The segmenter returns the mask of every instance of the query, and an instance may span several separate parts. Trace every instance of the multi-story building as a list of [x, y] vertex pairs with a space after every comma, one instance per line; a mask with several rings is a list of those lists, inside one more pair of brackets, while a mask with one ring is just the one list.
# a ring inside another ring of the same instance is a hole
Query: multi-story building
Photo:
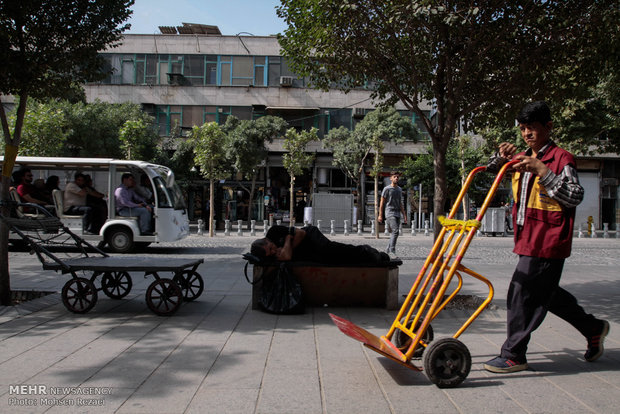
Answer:
[[[317, 128], [321, 137], [331, 129], [343, 126], [351, 128], [374, 106], [368, 89], [355, 89], [346, 94], [334, 88], [326, 92], [309, 88], [306, 80], [297, 76], [289, 68], [285, 58], [281, 57], [276, 36], [224, 36], [216, 26], [185, 24], [178, 27], [160, 27], [161, 34], [126, 35], [121, 45], [105, 52], [105, 56], [114, 73], [103, 82], [85, 86], [88, 101], [122, 102], [129, 101], [139, 104], [156, 119], [161, 135], [167, 135], [176, 121], [185, 130], [208, 121], [223, 123], [230, 114], [242, 119], [253, 119], [267, 114], [280, 116], [288, 121], [290, 126], [300, 129]], [[620, 163], [616, 155], [578, 158], [578, 168], [587, 196], [577, 211], [576, 224], [592, 221], [599, 230], [607, 222], [612, 230], [620, 219], [620, 210], [617, 202], [619, 189]], [[288, 210], [288, 176], [282, 166], [282, 140], [277, 140], [270, 146], [270, 155], [260, 174], [260, 188], [254, 201], [249, 202], [234, 181], [228, 180], [220, 185], [218, 194], [217, 219], [244, 219], [249, 204], [258, 220], [263, 218], [265, 196], [270, 195], [269, 204], [272, 209]], [[306, 176], [296, 179], [297, 200], [301, 206], [308, 195], [317, 192], [352, 193], [352, 184], [339, 169], [333, 167], [331, 154], [318, 144], [310, 149], [316, 152], [316, 161]], [[404, 155], [423, 152], [428, 142], [386, 145], [385, 156], [386, 171], [398, 164]], [[396, 108], [417, 124], [415, 115], [401, 106]], [[204, 199], [205, 190], [190, 193], [190, 199]], [[368, 195], [373, 186], [365, 186], [362, 191]], [[192, 219], [200, 214], [192, 212]], [[368, 204], [363, 210], [371, 210]]]
[[[111, 76], [99, 83], [89, 84], [85, 86], [87, 101], [99, 100], [112, 103], [128, 101], [142, 105], [144, 110], [154, 116], [161, 135], [168, 135], [176, 122], [184, 132], [197, 125], [212, 121], [223, 124], [228, 116], [233, 115], [241, 119], [254, 119], [266, 115], [274, 115], [284, 118], [290, 126], [300, 130], [316, 127], [321, 138], [330, 130], [342, 126], [351, 129], [369, 111], [374, 109], [370, 90], [361, 88], [345, 93], [336, 89], [321, 91], [308, 87], [307, 80], [299, 77], [290, 70], [285, 58], [281, 57], [279, 44], [275, 36], [223, 36], [216, 26], [186, 24], [179, 27], [160, 27], [161, 34], [141, 35], [127, 35], [118, 47], [110, 49], [103, 54], [112, 72]], [[253, 218], [264, 219], [265, 196], [269, 196], [269, 210], [288, 211], [288, 175], [282, 165], [282, 140], [275, 140], [270, 146], [270, 155], [259, 177], [259, 192], [250, 204], [246, 194], [231, 180], [221, 183], [218, 194], [217, 219], [246, 219], [248, 206], [253, 206]], [[308, 150], [316, 153], [315, 162], [306, 175], [296, 178], [296, 202], [301, 208], [310, 194], [317, 192], [353, 193], [352, 182], [337, 168], [332, 166], [332, 155], [317, 142], [309, 146]], [[398, 145], [387, 145], [384, 153], [386, 171], [398, 164], [404, 155], [423, 151], [427, 143], [406, 142]], [[401, 106], [395, 108], [416, 123], [416, 116]], [[204, 191], [190, 194], [191, 199], [203, 199]], [[302, 210], [296, 216], [300, 222], [304, 215]], [[195, 219], [199, 213], [192, 211], [192, 215]]]

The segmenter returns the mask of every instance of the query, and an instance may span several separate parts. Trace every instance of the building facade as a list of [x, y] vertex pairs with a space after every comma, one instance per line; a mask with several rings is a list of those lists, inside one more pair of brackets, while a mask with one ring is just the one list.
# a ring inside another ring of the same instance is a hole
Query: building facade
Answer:
[[[135, 102], [155, 118], [161, 136], [169, 135], [176, 124], [186, 133], [194, 126], [213, 121], [223, 125], [229, 115], [248, 120], [267, 115], [283, 117], [293, 129], [304, 130], [316, 127], [321, 138], [332, 129], [343, 126], [350, 129], [375, 107], [370, 97], [371, 90], [362, 88], [345, 93], [336, 89], [321, 91], [309, 88], [307, 80], [294, 75], [281, 55], [276, 36], [222, 36], [215, 26], [187, 25], [178, 28], [160, 27], [162, 33], [150, 35], [126, 35], [122, 44], [103, 53], [111, 75], [103, 81], [84, 86], [88, 102], [99, 100], [110, 103]], [[283, 139], [277, 139], [269, 146], [270, 154], [258, 177], [258, 190], [253, 200], [248, 200], [242, 184], [233, 179], [220, 183], [217, 195], [216, 217], [218, 221], [246, 219], [251, 207], [253, 219], [266, 219], [268, 214], [287, 220], [289, 207], [289, 177], [282, 165]], [[297, 222], [303, 221], [303, 209], [314, 192], [356, 193], [350, 180], [337, 168], [333, 166], [331, 153], [318, 143], [313, 143], [307, 149], [315, 154], [315, 162], [304, 176], [295, 179], [295, 206]], [[423, 152], [429, 142], [388, 144], [384, 150], [386, 171], [398, 164], [404, 155]], [[195, 205], [190, 217], [195, 219], [206, 214], [206, 187], [194, 187], [189, 196], [191, 204]], [[398, 105], [397, 110], [417, 125], [415, 114]], [[372, 192], [367, 191], [362, 180], [362, 189], [372, 204]]]
[[[155, 118], [161, 136], [168, 136], [176, 123], [185, 132], [193, 126], [212, 121], [223, 124], [230, 114], [242, 119], [254, 119], [266, 115], [280, 116], [298, 130], [316, 127], [321, 138], [331, 129], [343, 126], [350, 129], [375, 107], [370, 97], [372, 91], [362, 88], [345, 93], [336, 89], [321, 91], [310, 88], [307, 81], [293, 73], [281, 53], [276, 36], [225, 36], [214, 26], [184, 24], [179, 27], [160, 27], [160, 34], [126, 35], [120, 45], [103, 53], [112, 75], [103, 81], [84, 86], [88, 102], [99, 100], [112, 103], [135, 102]], [[250, 201], [242, 187], [250, 183], [240, 183], [233, 178], [220, 183], [216, 197], [215, 216], [219, 223], [225, 220], [245, 220], [249, 215], [258, 220], [267, 219], [269, 213], [286, 220], [289, 208], [288, 175], [282, 166], [283, 140], [275, 140], [269, 147], [270, 155], [261, 169], [256, 196]], [[586, 190], [586, 199], [578, 209], [576, 223], [584, 225], [591, 221], [600, 230], [606, 222], [612, 230], [620, 220], [620, 209], [617, 202], [619, 189], [620, 163], [617, 156], [578, 157], [578, 167], [582, 183]], [[295, 196], [296, 217], [299, 222], [303, 219], [303, 209], [314, 193], [354, 194], [358, 202], [358, 218], [370, 219], [374, 201], [371, 179], [362, 180], [362, 198], [358, 197], [351, 181], [337, 168], [333, 166], [330, 152], [317, 143], [308, 148], [316, 155], [314, 164], [305, 175], [296, 179]], [[385, 170], [389, 171], [407, 155], [425, 152], [429, 142], [424, 139], [418, 143], [388, 144], [385, 149]], [[193, 185], [188, 195], [191, 219], [205, 217], [208, 209], [206, 185]], [[424, 133], [414, 114], [397, 105], [396, 109], [406, 116]]]

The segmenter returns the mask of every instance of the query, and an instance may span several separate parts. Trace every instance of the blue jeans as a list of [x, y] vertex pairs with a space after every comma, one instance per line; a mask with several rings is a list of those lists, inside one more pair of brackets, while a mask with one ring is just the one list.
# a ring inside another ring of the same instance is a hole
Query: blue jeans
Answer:
[[128, 207], [124, 207], [118, 210], [118, 215], [126, 217], [138, 217], [138, 222], [141, 233], [146, 233], [151, 232], [151, 213], [144, 207], [136, 207], [132, 208]]
[[386, 224], [390, 230], [390, 238], [387, 250], [388, 253], [395, 253], [395, 249], [397, 240], [399, 235], [400, 225], [400, 217], [393, 216], [385, 218]]

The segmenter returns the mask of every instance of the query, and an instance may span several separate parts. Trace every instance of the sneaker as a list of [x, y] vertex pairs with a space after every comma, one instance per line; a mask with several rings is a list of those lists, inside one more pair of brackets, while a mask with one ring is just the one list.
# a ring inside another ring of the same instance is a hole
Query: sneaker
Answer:
[[587, 338], [588, 345], [587, 350], [584, 355], [585, 360], [589, 362], [595, 361], [603, 355], [604, 349], [603, 343], [605, 338], [609, 331], [610, 326], [607, 321], [603, 320], [602, 323], [603, 324], [601, 328], [596, 335]]
[[495, 373], [509, 373], [521, 371], [528, 369], [528, 364], [525, 362], [522, 363], [499, 356], [488, 361], [483, 365], [486, 370]]
[[394, 253], [396, 252], [389, 252], [388, 255], [391, 261], [392, 260], [398, 260], [398, 256]]

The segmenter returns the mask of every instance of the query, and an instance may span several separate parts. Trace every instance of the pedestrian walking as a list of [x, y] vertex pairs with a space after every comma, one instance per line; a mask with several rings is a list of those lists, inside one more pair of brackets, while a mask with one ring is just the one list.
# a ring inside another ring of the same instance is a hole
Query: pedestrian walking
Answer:
[[508, 142], [500, 144], [498, 153], [490, 160], [489, 168], [497, 168], [509, 160], [519, 160], [513, 167], [515, 171], [512, 178], [514, 204], [513, 208], [514, 252], [520, 256], [510, 284], [507, 297], [507, 338], [502, 346], [500, 355], [484, 364], [486, 370], [496, 373], [509, 373], [528, 369], [526, 351], [532, 332], [540, 326], [548, 311], [560, 317], [576, 328], [587, 339], [587, 349], [584, 355], [585, 360], [591, 362], [597, 360], [603, 353], [603, 341], [609, 330], [609, 323], [585, 312], [573, 295], [559, 286], [564, 262], [571, 252], [575, 207], [583, 200], [584, 190], [579, 183], [573, 155], [557, 146], [550, 138], [552, 127], [550, 111], [545, 101], [527, 103], [517, 117], [522, 137], [529, 148], [524, 152], [516, 153], [516, 147]]
[[[403, 190], [397, 185], [401, 174], [396, 171], [391, 171], [390, 176], [391, 184], [383, 189], [381, 196], [378, 221], [381, 223], [385, 217], [386, 224], [390, 230], [390, 238], [386, 252], [387, 251], [391, 258], [396, 258], [395, 250], [400, 228], [401, 216], [402, 216], [404, 224], [407, 224], [407, 217], [404, 209], [403, 196]], [[385, 215], [383, 213], [385, 208]]]

